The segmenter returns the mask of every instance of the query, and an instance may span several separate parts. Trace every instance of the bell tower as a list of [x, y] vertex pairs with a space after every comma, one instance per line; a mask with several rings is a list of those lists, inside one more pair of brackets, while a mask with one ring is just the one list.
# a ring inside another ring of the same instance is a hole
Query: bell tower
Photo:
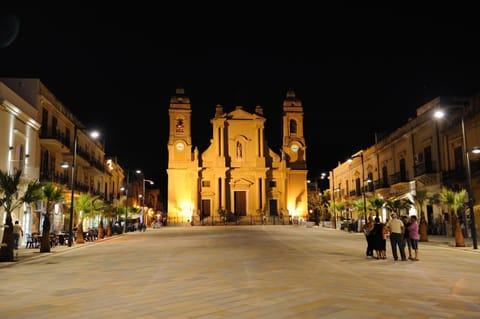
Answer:
[[169, 115], [169, 136], [167, 148], [168, 150], [168, 167], [167, 171], [168, 179], [168, 214], [169, 218], [174, 218], [179, 222], [189, 222], [198, 208], [198, 191], [197, 187], [198, 181], [198, 151], [196, 148], [192, 153], [191, 122], [191, 105], [189, 97], [185, 95], [185, 90], [182, 88], [176, 88], [176, 94], [170, 98]]
[[303, 133], [304, 130], [303, 125], [303, 109], [302, 102], [296, 96], [293, 90], [291, 88], [287, 93], [287, 95], [283, 103], [283, 144], [282, 149], [287, 155], [287, 161], [288, 159], [287, 167], [295, 169], [306, 169], [306, 148], [305, 139]]
[[192, 145], [191, 132], [191, 105], [189, 97], [185, 95], [185, 90], [182, 88], [176, 88], [176, 94], [170, 98], [169, 119], [169, 140], [168, 144], [169, 162], [185, 159], [184, 155], [191, 152]]

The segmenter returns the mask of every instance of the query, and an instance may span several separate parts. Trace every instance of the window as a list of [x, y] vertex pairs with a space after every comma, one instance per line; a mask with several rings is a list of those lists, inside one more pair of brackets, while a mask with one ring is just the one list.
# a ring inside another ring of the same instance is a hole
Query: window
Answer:
[[41, 135], [44, 137], [48, 136], [48, 111], [47, 109], [43, 109], [42, 112], [42, 120], [41, 131]]
[[71, 140], [70, 135], [71, 133], [69, 128], [66, 128], [65, 133], [66, 131], [65, 143], [63, 143], [67, 146], [70, 146], [70, 142]]
[[276, 187], [276, 181], [270, 181], [269, 183], [269, 187], [272, 188]]
[[291, 121], [290, 119], [290, 134], [296, 134], [297, 132], [297, 125], [296, 121], [292, 119]]
[[60, 132], [58, 130], [58, 121], [56, 117], [52, 116], [52, 132], [51, 132], [53, 137], [57, 139], [60, 137]]
[[237, 141], [236, 146], [236, 157], [238, 158], [242, 158], [242, 145], [241, 143]]
[[184, 131], [184, 120], [181, 118], [180, 118], [176, 120], [176, 132], [179, 133], [183, 133]]
[[382, 168], [382, 187], [388, 187], [388, 174], [387, 167], [385, 166], [383, 167]]
[[205, 180], [203, 181], [202, 182], [202, 187], [206, 188], [204, 187], [210, 187], [210, 181], [209, 180]]

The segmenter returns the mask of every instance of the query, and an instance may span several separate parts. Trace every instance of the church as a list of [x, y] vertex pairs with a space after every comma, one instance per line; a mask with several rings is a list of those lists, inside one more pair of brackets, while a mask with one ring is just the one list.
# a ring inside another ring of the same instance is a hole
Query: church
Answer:
[[270, 149], [265, 138], [265, 119], [262, 106], [256, 106], [252, 114], [239, 105], [228, 113], [221, 104], [216, 106], [211, 121], [212, 134], [210, 145], [202, 153], [192, 143], [192, 134], [191, 130], [192, 110], [190, 99], [183, 88], [178, 88], [175, 95], [170, 98], [169, 110], [168, 169], [168, 201], [167, 214], [169, 223], [199, 223], [214, 224], [229, 220], [232, 215], [237, 223], [250, 224], [261, 222], [272, 222], [285, 223], [299, 220], [307, 217], [307, 180], [306, 145], [303, 133], [303, 107], [293, 90], [289, 90], [283, 103], [283, 134], [281, 150], [279, 154]]

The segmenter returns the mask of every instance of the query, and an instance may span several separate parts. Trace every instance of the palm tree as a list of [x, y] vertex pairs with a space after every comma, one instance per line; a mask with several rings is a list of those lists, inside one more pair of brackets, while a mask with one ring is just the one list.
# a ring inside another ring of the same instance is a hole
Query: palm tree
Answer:
[[[112, 227], [113, 217], [117, 216], [118, 212], [116, 211], [118, 211], [117, 207], [112, 206], [114, 205], [109, 204], [104, 207], [102, 216], [104, 217], [107, 223], [106, 234], [107, 238], [112, 236]], [[100, 237], [100, 227], [99, 229], [99, 239]]]
[[385, 200], [381, 197], [377, 195], [375, 197], [368, 199], [371, 209], [375, 211], [376, 215], [376, 217], [379, 217], [379, 210], [384, 206], [385, 202]]
[[367, 211], [368, 207], [368, 201], [367, 204], [367, 208], [366, 206], [364, 210], [364, 204], [363, 199], [359, 199], [352, 202], [354, 209], [357, 213], [358, 218], [357, 219], [358, 226], [357, 229], [360, 233], [361, 229], [361, 221], [364, 219], [366, 219], [365, 212]]
[[419, 229], [420, 241], [424, 242], [428, 242], [428, 231], [427, 233], [428, 227], [426, 217], [423, 209], [424, 205], [424, 203], [428, 200], [427, 191], [425, 190], [416, 190], [416, 194], [413, 196], [415, 208], [416, 208], [420, 215], [420, 222]]
[[50, 239], [50, 230], [51, 226], [50, 217], [54, 215], [53, 209], [55, 204], [63, 200], [63, 195], [64, 187], [50, 182], [46, 182], [48, 183], [43, 184], [42, 191], [42, 197], [46, 202], [46, 209], [44, 213], [44, 217], [42, 227], [42, 239], [40, 247], [40, 252], [50, 252], [51, 248]]
[[93, 196], [89, 193], [82, 193], [76, 198], [74, 206], [77, 213], [77, 220], [78, 218], [76, 237], [76, 243], [81, 244], [85, 243], [83, 236], [83, 221], [85, 217], [91, 217], [94, 212], [96, 213], [94, 205], [94, 201], [100, 197], [98, 196]]
[[463, 207], [466, 192], [465, 188], [457, 192], [448, 189], [443, 186], [440, 196], [440, 202], [447, 206], [449, 211], [449, 215], [451, 216], [452, 212], [455, 219], [455, 224], [454, 233], [455, 237], [456, 247], [465, 247], [465, 243], [458, 216], [458, 209]]
[[[330, 206], [329, 204], [329, 208], [332, 212], [331, 211], [332, 216], [335, 216], [336, 214], [337, 218], [335, 220], [335, 218], [333, 219], [336, 224], [336, 220], [338, 220], [339, 213], [342, 218], [343, 214], [344, 210], [345, 210], [346, 206], [344, 202], [335, 202], [335, 205], [333, 205], [333, 202]], [[335, 209], [335, 214], [333, 214], [333, 209]], [[343, 218], [340, 219], [343, 220]], [[343, 226], [343, 221], [342, 224]], [[335, 226], [336, 228], [336, 225]]]
[[[100, 215], [100, 222], [98, 227], [97, 228], [98, 234], [98, 238], [104, 238], [103, 217], [103, 212], [105, 205], [104, 201], [103, 201], [101, 196], [97, 196], [93, 199], [92, 204], [92, 208], [93, 206], [92, 212], [90, 216], [92, 218], [97, 216]], [[101, 233], [101, 237], [100, 236], [100, 231]]]
[[35, 202], [41, 198], [41, 191], [40, 193], [41, 184], [36, 180], [29, 182], [23, 196], [19, 197], [21, 182], [21, 177], [22, 173], [19, 169], [13, 176], [0, 170], [0, 204], [4, 209], [6, 213], [6, 218], [4, 226], [4, 230], [0, 252], [0, 261], [14, 261], [14, 240], [13, 233], [12, 212], [18, 208], [24, 203], [28, 205]]
[[401, 212], [405, 210], [408, 212], [410, 208], [411, 208], [413, 204], [410, 200], [405, 198], [405, 199], [386, 200], [385, 204], [385, 208], [390, 211], [393, 212], [397, 213], [398, 216], [401, 216]]

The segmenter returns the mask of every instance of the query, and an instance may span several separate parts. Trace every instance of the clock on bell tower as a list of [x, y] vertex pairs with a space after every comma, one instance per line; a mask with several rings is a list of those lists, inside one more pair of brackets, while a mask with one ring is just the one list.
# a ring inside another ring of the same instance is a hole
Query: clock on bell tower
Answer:
[[303, 135], [303, 109], [301, 101], [296, 96], [293, 90], [290, 89], [287, 93], [287, 95], [283, 103], [283, 151], [288, 155], [287, 159], [288, 161], [287, 166], [297, 169], [306, 169], [306, 148], [305, 139]]

